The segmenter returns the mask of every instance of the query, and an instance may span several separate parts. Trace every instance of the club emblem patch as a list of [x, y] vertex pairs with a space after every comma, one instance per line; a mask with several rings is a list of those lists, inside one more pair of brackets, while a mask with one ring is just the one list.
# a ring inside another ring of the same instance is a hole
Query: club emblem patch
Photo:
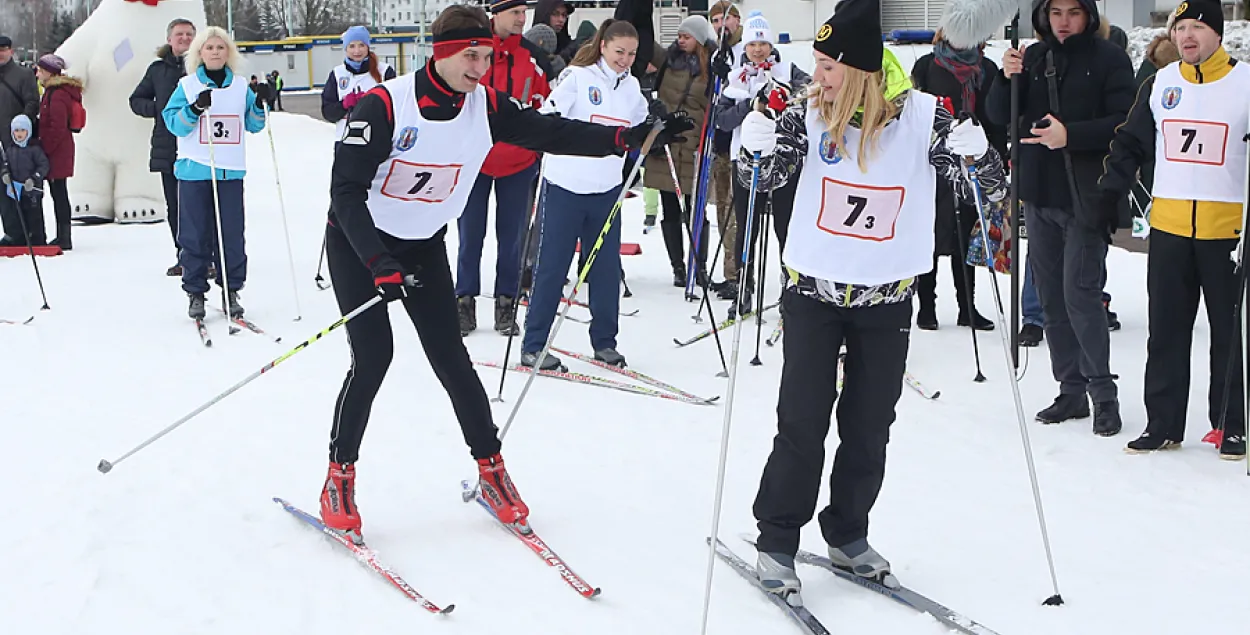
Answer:
[[819, 151], [821, 159], [827, 164], [832, 165], [836, 165], [842, 160], [842, 156], [836, 144], [832, 140], [830, 132], [826, 131], [821, 136]]
[[592, 86], [588, 88], [589, 95], [589, 99], [593, 105], [600, 105], [602, 102], [602, 94], [601, 89], [596, 86]]
[[1164, 89], [1161, 99], [1161, 105], [1166, 109], [1173, 109], [1178, 106], [1182, 95], [1182, 89], [1179, 87], [1169, 87]]
[[410, 126], [402, 129], [397, 137], [395, 146], [398, 151], [405, 152], [414, 147], [418, 136], [418, 128]]

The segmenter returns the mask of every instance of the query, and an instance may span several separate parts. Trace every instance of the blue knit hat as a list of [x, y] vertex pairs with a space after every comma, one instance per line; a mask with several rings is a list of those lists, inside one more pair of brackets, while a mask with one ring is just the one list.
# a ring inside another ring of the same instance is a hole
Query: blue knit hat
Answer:
[[362, 42], [368, 47], [371, 43], [370, 33], [365, 26], [351, 26], [342, 36], [342, 42], [344, 46], [348, 46], [353, 42]]
[[23, 114], [19, 114], [11, 120], [11, 133], [20, 130], [25, 130], [28, 134], [26, 141], [18, 142], [14, 137], [14, 142], [24, 148], [30, 139], [30, 135], [33, 131], [33, 126], [31, 121], [27, 115]]

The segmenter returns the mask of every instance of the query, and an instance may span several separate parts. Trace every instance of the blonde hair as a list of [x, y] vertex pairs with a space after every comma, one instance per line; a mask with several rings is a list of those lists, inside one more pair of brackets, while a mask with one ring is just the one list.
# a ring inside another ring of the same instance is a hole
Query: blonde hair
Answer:
[[[811, 84], [807, 96], [809, 106], [818, 109], [820, 117], [833, 139], [845, 139], [847, 127], [856, 113], [861, 113], [860, 136], [859, 146], [855, 154], [858, 166], [866, 174], [873, 153], [877, 150], [880, 136], [888, 122], [897, 116], [900, 110], [899, 106], [885, 98], [885, 74], [882, 70], [870, 73], [846, 65], [842, 84], [833, 103], [822, 100], [823, 89], [815, 81]], [[838, 151], [849, 157], [849, 150], [839, 144]]]
[[199, 32], [192, 42], [186, 55], [185, 66], [187, 74], [192, 76], [196, 75], [198, 69], [202, 64], [201, 50], [208, 40], [215, 37], [221, 39], [226, 45], [228, 52], [226, 66], [236, 76], [242, 74], [243, 68], [243, 59], [234, 41], [224, 29], [214, 26], [210, 26]]

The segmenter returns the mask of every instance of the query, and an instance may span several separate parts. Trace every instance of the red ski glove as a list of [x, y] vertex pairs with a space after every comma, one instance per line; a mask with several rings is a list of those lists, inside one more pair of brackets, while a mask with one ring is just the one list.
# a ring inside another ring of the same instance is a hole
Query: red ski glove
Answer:
[[359, 101], [363, 94], [357, 91], [351, 93], [344, 97], [341, 103], [344, 108], [350, 112], [352, 109]]

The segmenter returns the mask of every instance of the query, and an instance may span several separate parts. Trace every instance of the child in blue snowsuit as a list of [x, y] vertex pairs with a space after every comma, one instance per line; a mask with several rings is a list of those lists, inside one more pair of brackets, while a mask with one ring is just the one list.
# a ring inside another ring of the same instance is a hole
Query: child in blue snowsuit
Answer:
[[[165, 124], [178, 141], [178, 158], [174, 171], [178, 184], [179, 216], [178, 243], [182, 249], [179, 258], [183, 271], [182, 286], [189, 298], [188, 316], [197, 320], [206, 317], [205, 295], [210, 289], [207, 276], [209, 263], [215, 261], [218, 276], [215, 282], [226, 291], [223, 302], [232, 317], [242, 317], [243, 309], [238, 300], [238, 292], [246, 282], [247, 264], [244, 236], [244, 178], [246, 171], [245, 133], [257, 133], [265, 128], [265, 112], [245, 79], [238, 80], [241, 58], [234, 43], [226, 32], [218, 27], [210, 27], [198, 33], [186, 56], [187, 76], [181, 79], [162, 113]], [[222, 253], [215, 256], [214, 216], [219, 216]], [[215, 202], [213, 190], [214, 175], [217, 185]]]
[[46, 244], [46, 235], [42, 207], [42, 190], [44, 180], [50, 169], [50, 162], [38, 141], [32, 138], [32, 121], [24, 114], [18, 114], [11, 122], [11, 133], [14, 144], [6, 152], [6, 170], [13, 185], [5, 188], [5, 193], [17, 202], [18, 212], [22, 217], [27, 235], [23, 245], [41, 246]]

